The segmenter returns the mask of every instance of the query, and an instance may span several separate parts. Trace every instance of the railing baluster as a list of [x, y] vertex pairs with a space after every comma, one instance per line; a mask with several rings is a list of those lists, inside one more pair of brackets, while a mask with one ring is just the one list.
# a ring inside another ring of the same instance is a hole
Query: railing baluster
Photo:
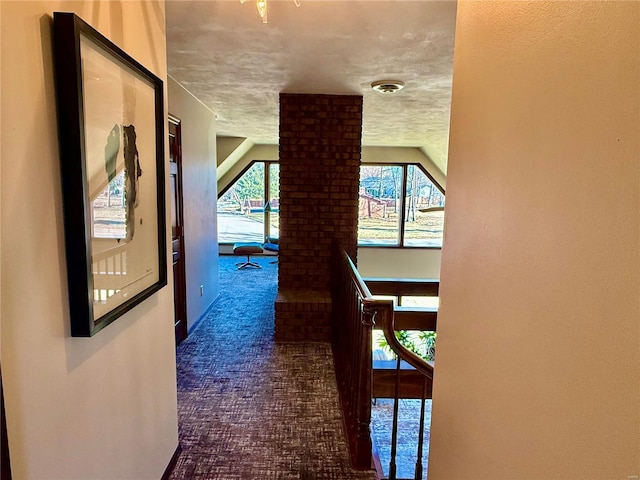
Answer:
[[427, 394], [427, 377], [424, 377], [423, 382], [423, 388], [421, 402], [421, 408], [419, 430], [418, 444], [416, 465], [415, 470], [414, 480], [422, 480], [423, 470], [422, 458], [423, 452], [424, 423], [425, 417], [425, 398]]
[[[336, 250], [333, 275], [336, 280], [332, 291], [333, 305], [332, 323], [333, 329], [333, 347], [337, 379], [347, 432], [352, 464], [357, 469], [367, 469], [371, 467], [372, 454], [370, 432], [372, 380], [372, 330], [374, 322], [383, 332], [385, 339], [397, 356], [394, 391], [394, 404], [391, 457], [389, 467], [389, 480], [396, 480], [398, 472], [396, 463], [398, 446], [400, 380], [402, 361], [406, 362], [425, 377], [422, 393], [419, 433], [418, 456], [415, 467], [415, 479], [421, 479], [424, 469], [422, 463], [423, 440], [425, 428], [425, 401], [433, 376], [433, 363], [426, 362], [402, 346], [395, 336], [395, 322], [393, 301], [374, 299], [369, 289], [344, 250]], [[397, 304], [403, 304], [402, 292], [397, 291]], [[437, 284], [430, 291], [437, 292]]]
[[389, 472], [389, 480], [396, 480], [396, 457], [397, 443], [398, 425], [399, 403], [399, 380], [401, 361], [400, 357], [398, 355], [396, 365], [396, 370], [394, 392], [394, 403], [393, 418], [392, 433]]
[[371, 353], [370, 342], [373, 312], [364, 312], [365, 300], [371, 295], [362, 290], [362, 283], [353, 277], [355, 269], [344, 251], [337, 252], [334, 274], [339, 281], [332, 293], [333, 297], [333, 345], [337, 377], [349, 442], [352, 464], [358, 469], [368, 469], [371, 465], [370, 412], [371, 382]]

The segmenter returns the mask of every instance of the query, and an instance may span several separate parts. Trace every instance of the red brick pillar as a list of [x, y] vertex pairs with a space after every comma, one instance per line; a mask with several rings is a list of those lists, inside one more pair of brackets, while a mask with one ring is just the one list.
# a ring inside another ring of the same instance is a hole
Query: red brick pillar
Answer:
[[357, 252], [357, 238], [359, 171], [361, 152], [362, 96], [295, 94], [280, 94], [280, 240], [279, 263], [279, 294], [276, 304], [276, 340], [315, 340], [328, 341], [330, 337], [330, 295], [331, 248], [333, 240], [337, 239], [354, 260]]

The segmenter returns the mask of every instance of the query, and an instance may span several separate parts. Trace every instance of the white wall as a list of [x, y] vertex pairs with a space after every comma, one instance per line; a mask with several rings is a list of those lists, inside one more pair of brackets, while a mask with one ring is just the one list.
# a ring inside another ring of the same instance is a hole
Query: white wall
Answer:
[[408, 278], [440, 278], [440, 271], [441, 249], [386, 248], [362, 247], [358, 248], [357, 267], [360, 274], [365, 277]]
[[640, 19], [640, 2], [462, 2], [458, 5], [447, 194], [447, 219], [442, 261], [440, 309], [428, 479], [627, 479], [640, 474]]
[[[216, 214], [217, 197], [216, 180], [216, 152], [215, 119], [213, 112], [204, 105], [173, 79], [169, 77], [168, 84], [169, 112], [181, 120], [182, 150], [183, 202], [186, 268], [187, 304], [187, 318], [189, 327], [193, 326], [219, 294], [217, 225]], [[200, 296], [200, 285], [204, 286], [204, 294]]]
[[1, 107], [2, 119], [1, 172], [2, 331], [1, 357], [12, 467], [15, 479], [160, 479], [178, 443], [174, 336], [173, 331], [173, 296], [171, 283], [91, 338], [70, 338], [56, 117], [51, 46], [51, 15], [53, 11], [75, 11], [161, 78], [166, 78], [164, 2], [66, 1], [25, 2], [1, 1]]

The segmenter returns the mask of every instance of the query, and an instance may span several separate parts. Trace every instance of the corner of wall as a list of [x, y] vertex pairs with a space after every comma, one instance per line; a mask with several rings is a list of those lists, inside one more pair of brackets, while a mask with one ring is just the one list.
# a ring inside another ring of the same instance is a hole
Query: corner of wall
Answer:
[[169, 79], [169, 111], [181, 120], [182, 147], [183, 202], [187, 297], [187, 322], [190, 329], [200, 319], [219, 294], [217, 225], [216, 208], [217, 204], [215, 114], [196, 97], [171, 77]]

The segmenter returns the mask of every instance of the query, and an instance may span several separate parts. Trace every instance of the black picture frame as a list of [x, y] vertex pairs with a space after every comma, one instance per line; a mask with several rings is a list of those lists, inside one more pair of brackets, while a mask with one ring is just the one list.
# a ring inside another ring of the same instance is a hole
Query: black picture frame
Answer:
[[54, 64], [58, 121], [71, 335], [82, 337], [92, 336], [159, 290], [167, 284], [165, 194], [164, 105], [162, 80], [76, 15], [65, 12], [55, 12], [53, 18]]

